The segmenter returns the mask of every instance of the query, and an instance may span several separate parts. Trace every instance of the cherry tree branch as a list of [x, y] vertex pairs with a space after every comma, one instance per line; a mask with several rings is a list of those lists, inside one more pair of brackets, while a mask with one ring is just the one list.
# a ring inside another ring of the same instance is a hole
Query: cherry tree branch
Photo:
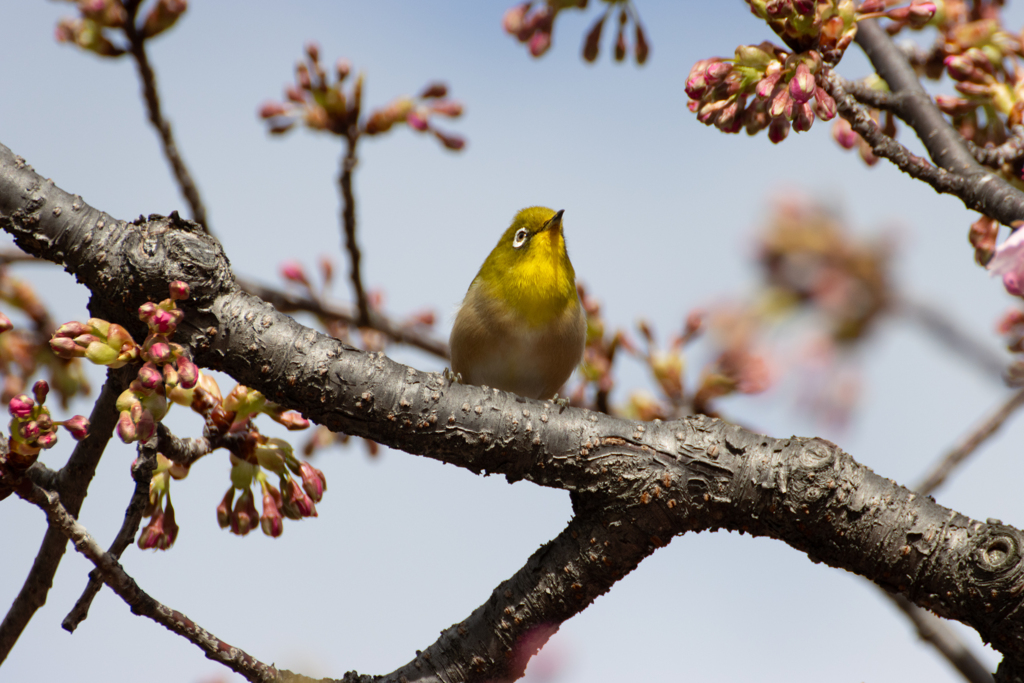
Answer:
[[[136, 483], [135, 489], [125, 513], [125, 518], [107, 553], [115, 559], [119, 559], [126, 548], [133, 542], [149, 499], [150, 484], [157, 462], [157, 449], [147, 442], [139, 444], [139, 455], [132, 467], [132, 476]], [[78, 625], [87, 618], [89, 609], [93, 600], [98, 593], [103, 583], [99, 569], [94, 569], [89, 576], [89, 581], [82, 594], [72, 609], [62, 622], [62, 627], [70, 633], [74, 632]]]
[[346, 250], [349, 256], [350, 268], [350, 278], [355, 296], [358, 315], [355, 323], [361, 327], [370, 326], [370, 309], [362, 281], [361, 264], [361, 255], [356, 238], [355, 199], [352, 189], [352, 176], [357, 163], [356, 149], [359, 136], [358, 125], [351, 124], [346, 134], [346, 153], [342, 161], [339, 182], [343, 200], [342, 213]]
[[205, 207], [197, 187], [177, 147], [170, 124], [164, 117], [156, 84], [156, 76], [149, 62], [145, 44], [145, 37], [136, 23], [136, 16], [140, 4], [139, 0], [124, 3], [129, 16], [125, 22], [124, 30], [129, 44], [129, 51], [135, 62], [141, 83], [149, 121], [157, 131], [164, 154], [171, 167], [175, 179], [184, 198], [188, 204], [194, 220], [209, 233], [209, 224]]
[[196, 624], [181, 613], [162, 604], [144, 592], [125, 571], [113, 555], [104, 551], [88, 532], [61, 503], [58, 494], [40, 488], [26, 478], [14, 482], [9, 475], [4, 475], [5, 483], [14, 487], [19, 496], [41, 508], [46, 514], [51, 528], [56, 529], [74, 544], [75, 549], [89, 559], [97, 568], [104, 582], [130, 606], [133, 613], [149, 618], [200, 647], [208, 658], [224, 665], [254, 683], [269, 683], [279, 679], [276, 669], [256, 660], [242, 650], [229, 645]]
[[984, 168], [974, 157], [962, 138], [946, 120], [922, 86], [913, 68], [905, 56], [875, 20], [859, 21], [856, 41], [864, 51], [878, 73], [887, 83], [891, 92], [901, 100], [898, 114], [918, 135], [938, 169], [911, 154], [903, 147], [877, 130], [877, 125], [868, 125], [859, 105], [851, 106], [852, 100], [836, 77], [830, 76], [828, 82], [840, 112], [872, 147], [878, 155], [889, 159], [906, 173], [931, 185], [937, 191], [957, 196], [968, 207], [1008, 225], [1024, 218], [1024, 194], [997, 175]]
[[[77, 444], [67, 463], [54, 477], [56, 493], [64, 500], [65, 509], [73, 517], [78, 515], [97, 466], [116, 425], [118, 413], [115, 407], [116, 399], [127, 384], [126, 370], [110, 371], [90, 416], [90, 428], [88, 436]], [[66, 537], [51, 526], [46, 531], [38, 553], [20, 591], [0, 625], [0, 664], [4, 660], [37, 610], [44, 605], [55, 574], [66, 548]]]
[[[350, 347], [303, 326], [259, 300], [238, 290], [220, 245], [195, 226], [174, 216], [133, 223], [114, 220], [44, 180], [5, 147], [0, 146], [0, 225], [26, 251], [60, 263], [93, 291], [102, 292], [110, 321], [137, 326], [132, 314], [146, 299], [162, 295], [169, 280], [184, 279], [193, 291], [175, 340], [191, 348], [199, 365], [227, 372], [247, 386], [329, 428], [480, 473], [485, 471], [570, 492], [577, 516], [551, 547], [558, 557], [570, 558], [581, 531], [595, 533], [594, 552], [562, 564], [562, 573], [578, 572], [604, 591], [646, 556], [678, 534], [728, 528], [780, 540], [820, 562], [853, 572], [940, 614], [969, 624], [1005, 656], [997, 680], [1014, 680], [1024, 669], [1024, 533], [1007, 525], [967, 518], [870, 471], [832, 443], [818, 439], [774, 439], [702, 415], [669, 422], [644, 423], [528, 399], [492, 389], [452, 384], [439, 374], [423, 372]], [[467, 643], [453, 660], [441, 641], [423, 650], [425, 654], [382, 680], [399, 680], [403, 672], [419, 671], [417, 680], [473, 681], [502, 680], [517, 670], [499, 648], [529, 653], [529, 633], [546, 633], [589, 604], [573, 599], [574, 583], [516, 576], [505, 622], [469, 617]], [[541, 574], [549, 575], [553, 566], [537, 556]]]
[[959, 444], [946, 454], [943, 458], [915, 489], [923, 495], [931, 493], [942, 484], [954, 469], [959, 465], [1000, 428], [1024, 403], [1024, 388], [1011, 395], [1002, 405], [980, 424], [975, 427]]
[[1008, 357], [993, 350], [980, 339], [973, 336], [951, 319], [943, 308], [913, 298], [899, 297], [895, 306], [896, 313], [921, 326], [931, 339], [939, 342], [990, 377], [1003, 383], [1003, 374], [1010, 362]]

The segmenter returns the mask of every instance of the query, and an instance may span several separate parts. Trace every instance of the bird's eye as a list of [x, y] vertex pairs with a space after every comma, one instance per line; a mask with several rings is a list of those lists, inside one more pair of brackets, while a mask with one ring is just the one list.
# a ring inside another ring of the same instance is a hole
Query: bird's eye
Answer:
[[525, 243], [529, 235], [527, 230], [524, 228], [520, 228], [516, 233], [514, 238], [513, 245], [514, 248], [521, 248]]

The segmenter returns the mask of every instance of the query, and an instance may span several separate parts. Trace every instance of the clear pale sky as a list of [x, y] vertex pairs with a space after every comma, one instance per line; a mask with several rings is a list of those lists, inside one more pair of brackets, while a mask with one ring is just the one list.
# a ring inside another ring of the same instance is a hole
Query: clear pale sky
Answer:
[[[890, 231], [900, 242], [897, 279], [903, 290], [939, 306], [996, 349], [993, 322], [1011, 300], [973, 262], [965, 235], [974, 215], [882, 162], [871, 170], [832, 143], [826, 123], [773, 147], [765, 137], [727, 136], [698, 124], [687, 110], [683, 83], [693, 62], [773, 37], [740, 0], [710, 3], [641, 0], [638, 4], [653, 46], [647, 66], [612, 64], [606, 46], [597, 65], [584, 65], [578, 51], [594, 11], [558, 20], [552, 52], [537, 61], [500, 29], [501, 16], [513, 0], [431, 3], [410, 1], [194, 2], [179, 26], [150, 46], [165, 109], [237, 274], [273, 282], [285, 257], [312, 265], [325, 253], [340, 265], [334, 296], [346, 300], [335, 177], [342, 148], [334, 138], [301, 132], [271, 140], [254, 114], [261, 101], [279, 97], [306, 40], [317, 40], [327, 63], [344, 56], [367, 75], [365, 101], [374, 107], [440, 78], [467, 107], [464, 118], [447, 126], [470, 141], [460, 155], [405, 129], [364, 144], [355, 189], [367, 284], [385, 289], [388, 309], [398, 315], [431, 306], [440, 313], [439, 334], [447, 336], [452, 311], [515, 210], [534, 203], [565, 209], [566, 236], [575, 268], [615, 325], [630, 327], [643, 315], [667, 335], [691, 309], [751, 293], [753, 237], [775, 194], [796, 189], [833, 206], [860, 232]], [[567, 493], [475, 474], [390, 450], [371, 460], [359, 444], [317, 458], [329, 481], [318, 519], [286, 524], [282, 538], [235, 537], [217, 527], [213, 510], [228, 486], [226, 454], [210, 455], [171, 489], [181, 533], [167, 553], [126, 551], [124, 567], [153, 596], [260, 659], [314, 676], [390, 672], [487, 599], [493, 587], [562, 529], [571, 513]], [[676, 538], [555, 635], [528, 673], [528, 681], [958, 681], [876, 588], [856, 576], [820, 565], [780, 542], [717, 532]], [[133, 65], [127, 60], [101, 60], [53, 42], [53, 26], [69, 4], [8, 1], [0, 12], [0, 140], [64, 189], [119, 218], [185, 209], [144, 115]], [[786, 391], [722, 401], [723, 412], [774, 436], [825, 435], [879, 473], [909, 485], [1008, 392], [905, 322], [889, 321], [863, 350], [865, 398], [849, 430], [831, 432], [801, 413]], [[137, 617], [106, 589], [96, 598], [90, 618], [71, 636], [58, 626], [85, 584], [89, 564], [69, 550], [47, 600], [0, 671], [0, 681], [100, 680], [160, 683], [241, 680], [159, 626]], [[935, 495], [938, 501], [972, 517], [1024, 524], [1020, 422], [1010, 425]], [[0, 562], [0, 608], [6, 610], [29, 569], [45, 527], [42, 512], [12, 497], [0, 504], [6, 528]], [[113, 537], [130, 496], [132, 448], [118, 444], [107, 450], [81, 520], [104, 545]], [[17, 270], [51, 297], [59, 321], [87, 318], [85, 291], [59, 269], [30, 264]], [[620, 388], [643, 386], [644, 371], [627, 361], [619, 370]], [[441, 369], [436, 360], [396, 347], [393, 357], [424, 369]], [[199, 432], [199, 421], [177, 407], [171, 425], [183, 436]], [[839, 69], [850, 78], [865, 74], [867, 66], [854, 47]], [[58, 468], [72, 446], [66, 437], [43, 461]], [[980, 651], [977, 635], [960, 628]]]

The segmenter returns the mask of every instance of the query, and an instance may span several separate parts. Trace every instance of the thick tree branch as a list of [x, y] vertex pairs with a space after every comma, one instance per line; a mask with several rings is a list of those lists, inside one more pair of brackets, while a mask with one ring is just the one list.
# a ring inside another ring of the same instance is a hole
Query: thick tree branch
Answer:
[[24, 477], [20, 482], [7, 481], [21, 497], [41, 508], [47, 515], [50, 527], [56, 529], [74, 544], [75, 549], [86, 557], [97, 567], [104, 582], [130, 606], [133, 613], [149, 618], [200, 647], [208, 658], [224, 665], [254, 683], [268, 683], [278, 679], [278, 673], [274, 668], [256, 660], [242, 650], [231, 646], [197, 625], [181, 613], [158, 602], [139, 587], [111, 554], [105, 552], [82, 525], [78, 523], [61, 503], [58, 494], [43, 490]]
[[[127, 384], [124, 370], [110, 372], [91, 413], [89, 435], [77, 445], [65, 466], [55, 475], [55, 490], [65, 502], [65, 508], [74, 518], [78, 515], [100, 458], [113, 432], [118, 415], [115, 406], [116, 399]], [[4, 660], [37, 610], [44, 605], [56, 571], [65, 551], [66, 537], [51, 525], [47, 530], [30, 572], [0, 626], [0, 664]]]
[[[863, 575], [885, 589], [974, 628], [1005, 655], [1000, 680], [1011, 680], [1024, 670], [1024, 534], [1010, 526], [971, 520], [870, 471], [831, 443], [817, 439], [773, 439], [701, 415], [671, 422], [644, 423], [524, 398], [484, 387], [452, 385], [439, 374], [419, 372], [378, 354], [364, 353], [302, 326], [258, 299], [236, 290], [220, 246], [175, 216], [133, 224], [112, 220], [42, 180], [7, 149], [0, 146], [0, 228], [10, 232], [23, 249], [57, 261], [110, 302], [110, 319], [125, 325], [145, 299], [163, 295], [168, 280], [187, 280], [192, 290], [176, 340], [191, 347], [198, 364], [227, 372], [240, 382], [330, 428], [465, 468], [570, 491], [577, 515], [576, 528], [603, 532], [610, 543], [591, 560], [609, 569], [600, 591], [675, 534], [724, 528], [780, 539], [817, 561]], [[484, 618], [492, 632], [456, 660], [434, 656], [418, 669], [414, 661], [399, 671], [418, 671], [417, 679], [454, 681], [499, 680], [513, 671], [504, 658], [495, 660], [493, 647], [510, 642], [505, 628]], [[508, 617], [521, 615], [515, 634], [552, 629], [583, 607], [545, 599], [546, 580], [522, 581], [516, 576]], [[559, 554], [572, 552], [564, 537], [550, 547]]]
[[[900, 118], [913, 128], [935, 163], [958, 180], [946, 179], [942, 174], [922, 171], [920, 178], [932, 185], [937, 191], [954, 194], [967, 206], [1008, 225], [1024, 218], [1024, 194], [997, 175], [982, 167], [971, 153], [961, 136], [947, 122], [921, 84], [913, 68], [883, 29], [873, 20], [859, 21], [856, 41], [865, 52], [876, 70], [902, 102], [899, 111]], [[901, 155], [891, 155], [892, 145], [883, 144], [884, 156], [912, 175], [911, 170], [920, 166], [913, 156], [909, 164], [901, 160]], [[852, 123], [848, 105], [841, 105], [836, 97], [841, 113]], [[854, 126], [857, 131], [874, 147], [875, 143]], [[837, 81], [830, 79], [830, 84], [835, 85]]]

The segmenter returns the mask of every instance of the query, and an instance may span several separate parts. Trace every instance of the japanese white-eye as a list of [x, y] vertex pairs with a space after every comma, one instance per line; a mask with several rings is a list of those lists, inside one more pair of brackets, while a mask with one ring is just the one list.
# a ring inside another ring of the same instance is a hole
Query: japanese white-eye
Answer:
[[450, 338], [452, 370], [467, 384], [490, 386], [532, 398], [547, 399], [553, 397], [583, 358], [586, 333], [586, 318], [576, 290], [574, 270], [567, 253], [562, 228], [562, 211], [556, 212], [546, 207], [530, 207], [519, 211], [483, 264], [470, 286], [456, 317]]

